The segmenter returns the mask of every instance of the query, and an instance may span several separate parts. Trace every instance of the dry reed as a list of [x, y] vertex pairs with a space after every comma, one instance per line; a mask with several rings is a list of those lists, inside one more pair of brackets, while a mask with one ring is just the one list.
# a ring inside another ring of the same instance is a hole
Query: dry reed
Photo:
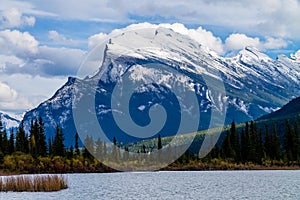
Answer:
[[25, 176], [21, 175], [21, 176], [0, 177], [0, 191], [9, 192], [7, 191], [22, 192], [46, 192], [57, 191], [68, 188], [67, 181], [67, 180], [64, 176], [60, 175], [47, 175], [29, 176]]

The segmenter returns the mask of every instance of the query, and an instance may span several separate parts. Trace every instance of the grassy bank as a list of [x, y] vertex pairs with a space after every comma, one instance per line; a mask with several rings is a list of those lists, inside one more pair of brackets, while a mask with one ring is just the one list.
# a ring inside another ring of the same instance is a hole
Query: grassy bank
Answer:
[[48, 192], [57, 191], [68, 188], [67, 181], [67, 180], [64, 176], [60, 175], [37, 175], [29, 176], [20, 175], [16, 176], [12, 176], [0, 177], [0, 191], [5, 192], [11, 191], [16, 192]]

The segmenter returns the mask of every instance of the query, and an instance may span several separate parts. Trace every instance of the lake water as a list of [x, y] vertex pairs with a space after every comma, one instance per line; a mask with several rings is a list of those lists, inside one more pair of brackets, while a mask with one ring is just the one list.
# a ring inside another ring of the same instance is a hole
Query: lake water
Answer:
[[45, 199], [62, 200], [69, 200], [82, 199], [86, 200], [95, 199], [167, 199], [175, 200], [180, 199], [277, 199], [300, 199], [300, 171], [204, 171], [199, 172], [151, 172], [92, 174], [70, 174], [66, 175], [69, 183], [69, 188], [58, 192], [44, 193], [40, 192], [36, 193], [23, 192], [19, 193], [10, 192], [6, 193], [0, 193], [0, 199], [7, 200], [11, 199], [30, 200], [37, 199], [41, 200]]

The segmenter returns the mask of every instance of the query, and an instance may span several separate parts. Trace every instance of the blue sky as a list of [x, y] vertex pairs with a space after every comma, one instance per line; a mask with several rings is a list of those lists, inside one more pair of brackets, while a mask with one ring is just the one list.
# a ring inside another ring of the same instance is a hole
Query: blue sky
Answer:
[[231, 56], [246, 46], [255, 46], [273, 58], [280, 54], [290, 55], [296, 53], [300, 48], [300, 0], [249, 0], [239, 1], [229, 0], [225, 1], [219, 0], [185, 1], [181, 0], [175, 1], [167, 0], [161, 1], [155, 0], [151, 1], [141, 0], [81, 0], [73, 1], [67, 0], [63, 1], [55, 0], [49, 1], [27, 0], [23, 1], [15, 0], [1, 0], [0, 13], [0, 110], [12, 113], [22, 112], [36, 106], [42, 101], [48, 98], [66, 81], [68, 76], [74, 76], [82, 60], [91, 47], [102, 35], [107, 34], [117, 28], [123, 28], [131, 24], [147, 22], [155, 24], [166, 23], [170, 24], [181, 23], [176, 26], [185, 31], [196, 32], [200, 39], [210, 48], [214, 50], [221, 56]]

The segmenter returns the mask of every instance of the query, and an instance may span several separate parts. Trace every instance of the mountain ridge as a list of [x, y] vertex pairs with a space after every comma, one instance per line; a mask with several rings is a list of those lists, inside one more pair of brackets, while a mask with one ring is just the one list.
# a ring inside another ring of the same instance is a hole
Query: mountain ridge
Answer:
[[[138, 80], [159, 82], [165, 81], [171, 90], [177, 80], [183, 80], [179, 76], [158, 71], [154, 68], [146, 67], [149, 63], [156, 65], [162, 63], [187, 77], [186, 81], [180, 82], [196, 93], [201, 107], [201, 113], [209, 119], [209, 108], [214, 100], [217, 105], [228, 103], [225, 124], [231, 123], [232, 119], [241, 122], [255, 119], [262, 115], [279, 108], [299, 93], [300, 71], [300, 65], [294, 60], [279, 56], [276, 61], [250, 47], [246, 48], [233, 58], [223, 58], [212, 53], [201, 45], [190, 38], [165, 28], [160, 28], [150, 31], [140, 30], [127, 32], [109, 40], [104, 51], [103, 61], [100, 70], [106, 70], [104, 75], [99, 78], [100, 71], [93, 76], [82, 79], [70, 77], [66, 83], [48, 100], [43, 102], [36, 108], [26, 113], [24, 117], [25, 127], [29, 127], [29, 121], [40, 116], [44, 118], [47, 136], [52, 137], [54, 133], [53, 126], [60, 125], [66, 133], [67, 145], [74, 144], [72, 139], [76, 131], [72, 114], [72, 102], [82, 98], [80, 92], [76, 96], [72, 93], [78, 90], [79, 86], [83, 88], [88, 86], [90, 82], [99, 81], [96, 90], [96, 105], [95, 109], [99, 121], [113, 119], [111, 115], [113, 111], [110, 107], [110, 101], [107, 100], [113, 92], [113, 88], [117, 80], [121, 78], [125, 73], [129, 73], [129, 77], [134, 81]], [[146, 91], [150, 92], [149, 99], [153, 98], [159, 103], [159, 97], [169, 98], [170, 93], [164, 93], [162, 89], [158, 87], [155, 94], [152, 85], [137, 93], [137, 100], [146, 101], [141, 97], [147, 97]], [[222, 79], [226, 90], [226, 95], [219, 94], [216, 87], [215, 96], [205, 84], [200, 76], [205, 76], [213, 80]], [[137, 109], [144, 105], [144, 112], [133, 108], [135, 115], [143, 116], [155, 102], [148, 104], [135, 105]], [[140, 124], [147, 124], [146, 121], [136, 120]], [[205, 125], [210, 122], [203, 117]], [[204, 125], [201, 129], [208, 128]], [[118, 132], [116, 128], [111, 130]], [[122, 137], [122, 133], [117, 136]], [[175, 109], [174, 113], [178, 113]]]

